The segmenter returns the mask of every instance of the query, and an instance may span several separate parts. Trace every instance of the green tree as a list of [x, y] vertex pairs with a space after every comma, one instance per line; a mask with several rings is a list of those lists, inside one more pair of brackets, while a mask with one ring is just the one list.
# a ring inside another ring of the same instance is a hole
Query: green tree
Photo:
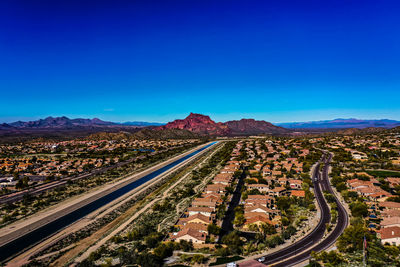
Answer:
[[241, 251], [241, 247], [243, 243], [243, 242], [240, 238], [239, 233], [238, 235], [237, 231], [233, 231], [228, 234], [222, 237], [222, 243], [227, 245], [229, 250], [232, 254], [239, 254]]
[[180, 249], [181, 249], [186, 252], [189, 251], [193, 250], [194, 246], [193, 248], [193, 244], [192, 241], [189, 242], [185, 240], [180, 240], [179, 245]]
[[290, 220], [286, 217], [282, 216], [281, 219], [282, 225], [284, 226], [288, 226], [290, 224]]
[[340, 252], [353, 252], [358, 250], [362, 250], [364, 236], [369, 234], [368, 233], [366, 228], [362, 223], [358, 223], [354, 225], [351, 225], [347, 228], [345, 230], [338, 240], [337, 246]]
[[351, 202], [350, 207], [352, 215], [356, 217], [366, 217], [368, 214], [368, 207], [365, 203], [357, 201], [358, 202], [352, 203]]
[[223, 219], [225, 215], [225, 212], [226, 208], [225, 204], [223, 204], [219, 205], [219, 206], [216, 213], [216, 217], [219, 219]]
[[158, 244], [162, 237], [158, 232], [155, 232], [145, 237], [145, 240], [144, 240], [147, 247], [151, 248], [155, 248]]
[[207, 228], [207, 230], [210, 236], [212, 234], [215, 235], [219, 235], [219, 234], [221, 230], [221, 228], [215, 224], [213, 223], [211, 224], [209, 224]]
[[233, 221], [234, 225], [238, 226], [238, 227], [243, 225], [244, 224], [246, 220], [243, 214], [241, 213], [236, 213], [235, 216], [234, 223]]
[[159, 259], [163, 259], [172, 255], [173, 251], [174, 251], [175, 245], [173, 242], [165, 242], [167, 243], [162, 243], [157, 246], [154, 250], [154, 255], [158, 257]]
[[342, 183], [338, 183], [336, 186], [336, 189], [340, 192], [347, 189], [347, 187], [345, 183], [344, 182], [340, 182]]
[[278, 197], [276, 204], [279, 209], [283, 211], [285, 211], [289, 209], [290, 207], [291, 202], [289, 197], [284, 196], [282, 197]]

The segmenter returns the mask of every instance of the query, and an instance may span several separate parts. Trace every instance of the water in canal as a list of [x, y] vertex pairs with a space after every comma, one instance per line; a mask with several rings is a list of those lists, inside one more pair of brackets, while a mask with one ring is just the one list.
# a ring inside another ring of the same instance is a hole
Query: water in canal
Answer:
[[107, 204], [132, 190], [148, 181], [165, 172], [207, 148], [217, 143], [218, 142], [213, 142], [169, 164], [151, 173], [116, 190], [80, 208], [43, 226], [0, 247], [0, 261], [3, 261], [48, 237], [80, 219], [99, 208]]

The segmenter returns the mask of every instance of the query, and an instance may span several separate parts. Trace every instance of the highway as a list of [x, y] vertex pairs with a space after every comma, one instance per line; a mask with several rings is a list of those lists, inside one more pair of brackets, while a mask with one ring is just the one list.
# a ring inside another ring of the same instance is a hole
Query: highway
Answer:
[[326, 249], [330, 247], [344, 231], [348, 224], [348, 219], [347, 212], [338, 199], [336, 199], [338, 210], [338, 216], [337, 223], [333, 231], [324, 239], [322, 239], [326, 230], [326, 223], [329, 223], [331, 218], [328, 204], [323, 195], [323, 191], [327, 191], [334, 195], [332, 188], [331, 188], [328, 176], [329, 168], [329, 164], [332, 159], [332, 154], [324, 154], [321, 161], [325, 164], [322, 169], [322, 176], [319, 170], [320, 168], [320, 162], [315, 167], [312, 178], [315, 196], [318, 202], [321, 214], [321, 218], [318, 224], [314, 230], [302, 239], [283, 249], [264, 256], [265, 259], [263, 263], [270, 266], [279, 267], [285, 267], [295, 265], [309, 259], [312, 251], [318, 252]]
[[20, 227], [15, 227], [11, 232], [0, 234], [0, 261], [3, 261], [23, 251], [44, 239], [56, 233], [62, 229], [75, 222], [92, 212], [98, 209], [116, 199], [123, 196], [132, 190], [148, 181], [155, 179], [160, 179], [161, 175], [167, 174], [175, 168], [186, 164], [199, 155], [208, 148], [215, 145], [218, 142], [211, 142], [207, 144], [199, 146], [191, 150], [148, 169], [140, 173], [131, 176], [119, 182], [114, 185], [110, 185], [106, 190], [99, 190], [89, 197], [82, 196], [82, 200], [73, 205], [67, 205], [63, 209], [38, 220]]

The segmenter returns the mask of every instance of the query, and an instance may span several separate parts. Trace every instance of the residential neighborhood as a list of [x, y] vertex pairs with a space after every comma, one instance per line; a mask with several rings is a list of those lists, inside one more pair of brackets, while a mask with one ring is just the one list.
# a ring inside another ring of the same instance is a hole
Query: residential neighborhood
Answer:
[[97, 169], [111, 166], [121, 162], [143, 158], [173, 148], [196, 143], [198, 140], [191, 139], [189, 140], [77, 140], [54, 142], [31, 142], [24, 144], [16, 144], [0, 145], [0, 186], [3, 193], [15, 192], [28, 186], [41, 184], [65, 177], [75, 176], [87, 173]]

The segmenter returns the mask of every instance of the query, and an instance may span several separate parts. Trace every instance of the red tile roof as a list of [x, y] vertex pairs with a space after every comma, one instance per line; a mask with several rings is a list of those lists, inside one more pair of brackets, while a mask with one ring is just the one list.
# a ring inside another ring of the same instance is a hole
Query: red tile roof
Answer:
[[292, 190], [291, 192], [291, 196], [298, 197], [305, 197], [305, 191], [301, 190]]
[[380, 231], [379, 229], [380, 237], [382, 240], [392, 238], [399, 238], [400, 236], [400, 227], [395, 226], [393, 227], [382, 228]]

